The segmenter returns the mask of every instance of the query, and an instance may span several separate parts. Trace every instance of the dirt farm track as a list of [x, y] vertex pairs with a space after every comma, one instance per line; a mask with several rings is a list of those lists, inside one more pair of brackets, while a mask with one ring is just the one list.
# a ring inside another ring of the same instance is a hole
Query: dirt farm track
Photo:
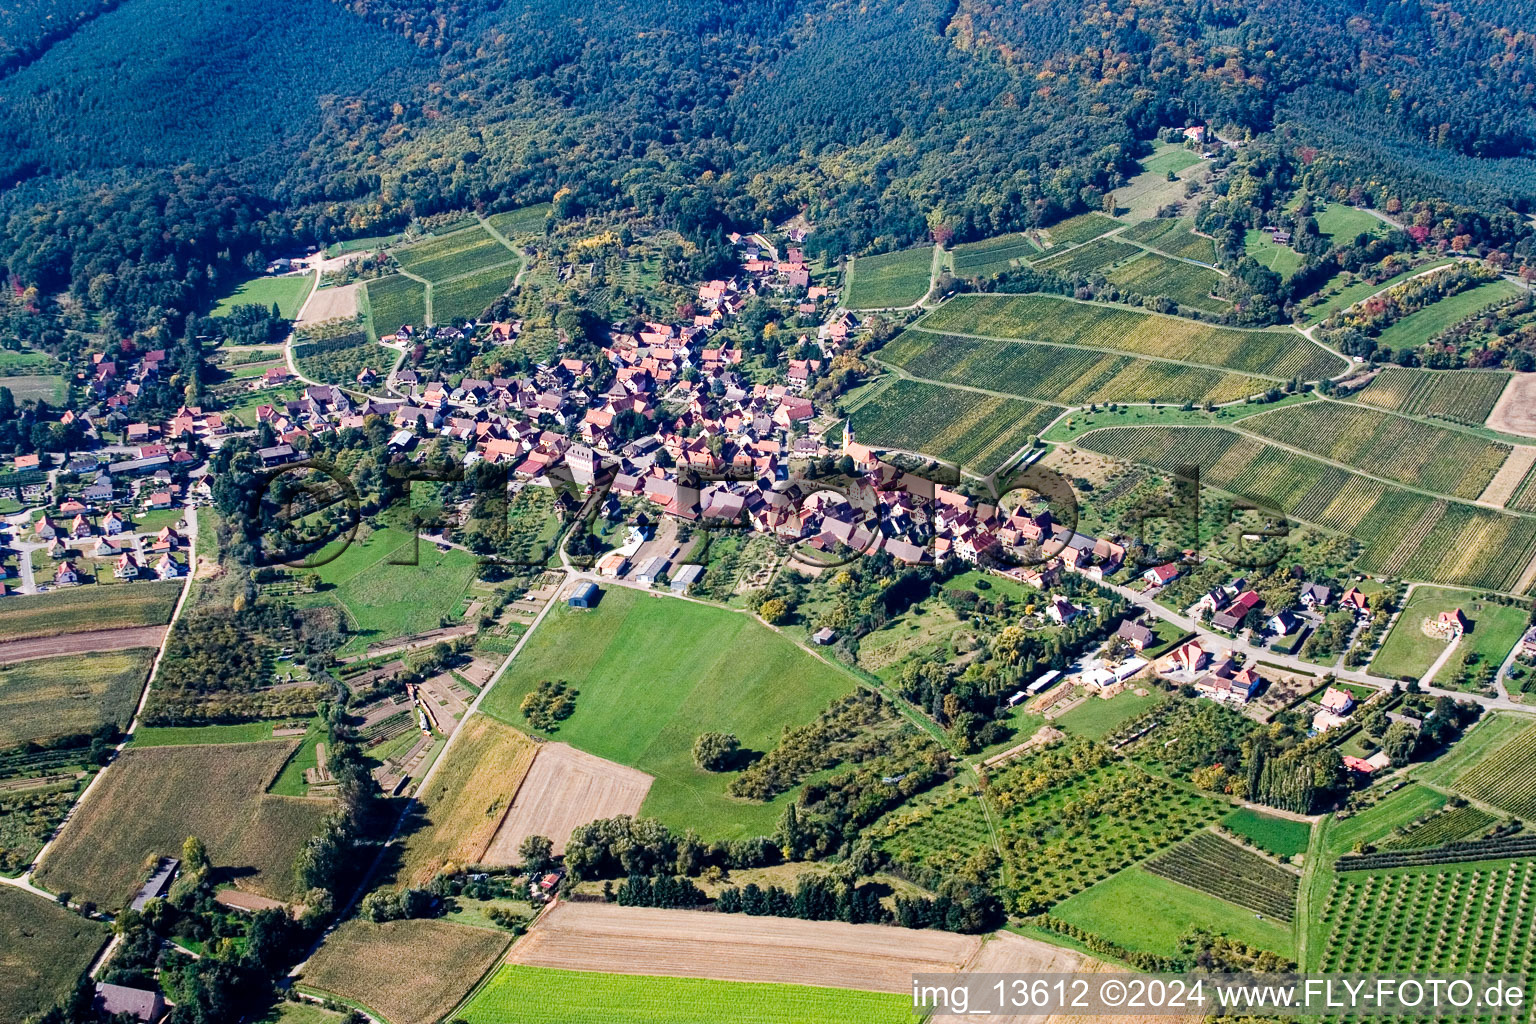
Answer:
[[83, 653], [116, 651], [142, 647], [159, 647], [168, 627], [162, 626], [143, 626], [117, 629], [87, 631], [56, 636], [38, 637], [0, 642], [0, 664], [9, 664], [31, 660]]

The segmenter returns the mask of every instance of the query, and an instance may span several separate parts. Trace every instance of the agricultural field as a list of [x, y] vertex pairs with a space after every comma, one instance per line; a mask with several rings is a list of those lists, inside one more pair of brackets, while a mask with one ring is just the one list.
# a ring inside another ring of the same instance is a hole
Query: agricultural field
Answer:
[[499, 960], [512, 936], [505, 931], [467, 926], [439, 920], [406, 920], [377, 924], [353, 918], [336, 929], [303, 968], [298, 980], [300, 988], [321, 992], [362, 1007], [388, 1024], [432, 1024], [446, 1016]]
[[1317, 224], [1319, 233], [1328, 236], [1338, 245], [1351, 243], [1361, 233], [1376, 235], [1385, 234], [1389, 229], [1387, 224], [1370, 213], [1341, 203], [1318, 204], [1314, 208], [1313, 216]]
[[1439, 259], [1419, 265], [1376, 283], [1342, 273], [1332, 278], [1317, 292], [1305, 302], [1306, 310], [1303, 316], [1305, 324], [1316, 324], [1337, 311], [1345, 309], [1371, 296], [1388, 289], [1413, 277], [1450, 264], [1454, 261], [1450, 259]]
[[403, 269], [416, 277], [423, 278], [435, 284], [458, 276], [514, 261], [518, 257], [481, 227], [476, 226], [392, 251], [391, 255]]
[[1192, 229], [1192, 221], [1185, 219], [1164, 218], [1144, 221], [1125, 230], [1120, 237], [1177, 258], [1211, 264], [1216, 262], [1215, 242], [1210, 238], [1195, 234]]
[[1076, 925], [1128, 949], [1168, 956], [1179, 955], [1182, 936], [1196, 928], [1224, 934], [1235, 940], [1285, 956], [1293, 956], [1291, 927], [1275, 920], [1261, 919], [1253, 912], [1156, 875], [1140, 867], [1129, 867], [1053, 908], [1052, 916]]
[[1021, 233], [1013, 233], [986, 240], [956, 245], [952, 253], [952, 260], [955, 276], [965, 278], [980, 278], [1002, 273], [1026, 262], [1041, 250], [1028, 236]]
[[1256, 229], [1248, 229], [1245, 234], [1245, 254], [1262, 266], [1279, 274], [1282, 279], [1288, 279], [1298, 271], [1305, 261], [1304, 257], [1289, 246], [1274, 242], [1270, 234]]
[[1513, 449], [1508, 445], [1479, 438], [1468, 433], [1339, 402], [1320, 401], [1244, 419], [1243, 429], [1348, 465], [1425, 490], [1471, 500], [1480, 496]]
[[1525, 821], [1536, 819], [1536, 724], [1524, 719], [1525, 727], [1495, 747], [1457, 776], [1453, 784], [1456, 790], [1470, 797], [1506, 810]]
[[1079, 302], [1050, 295], [960, 295], [923, 317], [919, 325], [927, 330], [1013, 340], [1028, 340], [1106, 349], [1136, 355], [1157, 357], [1284, 379], [1298, 377], [1309, 380], [1333, 375], [1344, 369], [1344, 361], [1291, 332], [1236, 330], [1126, 308]]
[[1447, 646], [1447, 640], [1423, 632], [1422, 624], [1426, 619], [1435, 620], [1441, 612], [1460, 608], [1473, 624], [1472, 631], [1461, 639], [1459, 649], [1477, 648], [1481, 640], [1483, 656], [1495, 666], [1501, 663], [1523, 631], [1527, 615], [1525, 609], [1494, 604], [1467, 592], [1420, 586], [1413, 594], [1370, 664], [1370, 673], [1387, 679], [1421, 678]]
[[515, 1018], [520, 1024], [607, 1024], [621, 1007], [624, 1020], [638, 1024], [692, 1024], [704, 1021], [730, 1021], [734, 1024], [780, 1024], [789, 1020], [801, 1024], [917, 1024], [910, 995], [762, 982], [738, 982], [560, 970], [508, 964], [500, 967], [459, 1016], [470, 1024], [499, 1024]]
[[1240, 808], [1221, 818], [1221, 825], [1229, 831], [1244, 838], [1259, 848], [1281, 859], [1288, 859], [1307, 850], [1311, 831], [1309, 823], [1268, 814], [1248, 808]]
[[409, 533], [392, 527], [364, 527], [360, 529], [357, 538], [337, 557], [313, 570], [320, 577], [322, 589], [315, 593], [295, 595], [292, 599], [299, 607], [330, 603], [344, 609], [352, 635], [338, 652], [342, 656], [362, 652], [367, 645], [438, 628], [444, 618], [458, 620], [468, 588], [477, 575], [479, 563], [475, 556], [457, 549], [443, 551], [429, 543], [421, 543], [417, 550], [418, 564], [394, 564], [390, 559], [410, 559], [415, 541]]
[[1536, 553], [1536, 520], [1513, 517], [1480, 507], [1421, 496], [1213, 426], [1104, 428], [1078, 436], [1075, 445], [1121, 460], [1149, 465], [1168, 471], [1185, 466], [1201, 466], [1203, 482], [1266, 507], [1359, 539], [1365, 547], [1356, 565], [1367, 572], [1483, 589], [1508, 590], [1518, 581]]
[[[1135, 175], [1123, 186], [1115, 190], [1116, 216], [1133, 222], [1155, 217], [1160, 208], [1185, 201], [1186, 182], [1209, 176], [1198, 154], [1174, 143], [1156, 142], [1154, 152], [1141, 161], [1141, 173]], [[1167, 180], [1170, 172], [1175, 175], [1174, 180]]]
[[278, 899], [294, 899], [294, 862], [300, 850], [332, 808], [332, 801], [271, 796], [264, 792], [298, 744], [270, 740], [262, 743], [128, 748], [105, 773], [47, 853], [37, 873], [40, 884], [113, 909], [124, 907], [140, 881], [144, 863], [151, 857], [176, 854], [185, 838], [194, 834], [205, 842], [215, 869], [230, 869], [237, 887]]
[[1230, 308], [1230, 302], [1211, 295], [1222, 279], [1216, 271], [1170, 258], [1155, 252], [1145, 254], [1116, 268], [1106, 276], [1108, 281], [1125, 291], [1146, 296], [1165, 296], [1184, 306], [1211, 313], [1221, 313]]
[[1057, 249], [1067, 246], [1085, 243], [1119, 227], [1119, 223], [1106, 215], [1094, 211], [1060, 221], [1045, 230], [1050, 248]]
[[330, 244], [325, 251], [328, 258], [333, 258], [351, 253], [377, 251], [398, 243], [400, 235], [386, 235], [356, 238]]
[[641, 812], [673, 826], [696, 828], [707, 840], [769, 834], [795, 790], [766, 803], [745, 802], [724, 795], [733, 773], [709, 773], [695, 767], [690, 750], [696, 737], [707, 730], [735, 733], [744, 748], [766, 751], [775, 745], [784, 727], [811, 722], [832, 699], [854, 690], [854, 678], [813, 657], [746, 615], [691, 602], [664, 600], [628, 589], [607, 588], [596, 609], [554, 608], [500, 681], [485, 697], [482, 709], [520, 728], [527, 727], [519, 703], [542, 680], [564, 680], [578, 691], [574, 713], [551, 736], [593, 754], [656, 776]]
[[163, 581], [127, 586], [86, 586], [43, 594], [7, 597], [0, 611], [0, 641], [60, 636], [76, 632], [167, 624], [182, 587], [180, 581]]
[[0, 1024], [19, 1024], [52, 1008], [69, 994], [109, 936], [106, 925], [86, 919], [43, 898], [18, 889], [0, 886]]
[[492, 228], [510, 240], [520, 236], [538, 234], [543, 234], [545, 221], [552, 208], [550, 203], [541, 203], [496, 214], [487, 218]]
[[427, 788], [416, 794], [415, 819], [408, 824], [396, 880], [401, 884], [423, 887], [447, 864], [464, 865], [481, 863], [536, 755], [536, 746], [523, 734], [485, 715], [474, 715], [460, 725], [459, 734], [445, 761], [438, 765]]
[[1211, 832], [1201, 832], [1147, 862], [1143, 867], [1150, 872], [1272, 919], [1288, 922], [1294, 917], [1300, 876]]
[[1135, 246], [1110, 238], [1100, 238], [1055, 255], [1049, 255], [1033, 262], [1036, 267], [1069, 277], [1091, 277], [1129, 259], [1141, 255], [1142, 251]]
[[919, 302], [927, 295], [930, 285], [933, 251], [931, 247], [919, 247], [885, 254], [857, 257], [852, 264], [844, 294], [844, 304], [851, 309], [872, 309], [910, 306]]
[[1469, 804], [1447, 808], [1427, 820], [1383, 841], [1380, 845], [1385, 850], [1412, 850], [1429, 849], [1475, 838], [1482, 835], [1500, 821], [1499, 817]]
[[0, 749], [93, 731], [106, 722], [124, 729], [132, 716], [155, 653], [152, 649], [138, 648], [129, 650], [81, 654], [25, 661], [0, 667]]
[[1029, 444], [1061, 412], [1059, 408], [1025, 400], [1005, 398], [913, 380], [897, 379], [856, 409], [851, 418], [854, 433], [861, 443], [925, 454], [987, 475], [993, 472]]
[[365, 282], [364, 291], [369, 311], [368, 321], [375, 339], [395, 334], [401, 326], [408, 325], [418, 327], [426, 323], [426, 285], [399, 274]]
[[1416, 348], [1425, 344], [1446, 330], [1492, 306], [1500, 304], [1521, 294], [1522, 288], [1508, 281], [1496, 280], [1442, 299], [1412, 313], [1383, 330], [1377, 339], [1378, 344], [1396, 351], [1403, 348]]
[[316, 381], [355, 388], [358, 377], [365, 368], [382, 377], [394, 363], [395, 353], [372, 340], [361, 320], [341, 320], [322, 323], [304, 327], [295, 332], [292, 348], [295, 363], [301, 375]]
[[295, 320], [316, 279], [312, 273], [297, 273], [277, 276], [266, 275], [248, 280], [217, 302], [211, 312], [212, 316], [227, 316], [239, 305], [259, 305], [268, 309], [275, 304], [284, 319]]
[[[1536, 887], [1536, 861], [1524, 860], [1458, 865], [1446, 864], [1379, 873], [1339, 874], [1317, 911], [1324, 922], [1326, 940], [1313, 946], [1305, 969], [1331, 971], [1387, 971], [1450, 976], [1466, 972], [1508, 972], [1529, 975], [1536, 966], [1536, 933], [1532, 897]], [[1523, 1014], [1492, 1018], [1503, 1021], [1526, 1019]]]
[[516, 270], [514, 265], [504, 265], [475, 272], [449, 281], [433, 284], [433, 307], [434, 321], [441, 324], [457, 323], [467, 320], [477, 320], [486, 309], [508, 290]]
[[1433, 417], [1473, 426], [1483, 426], [1510, 380], [1511, 374], [1496, 371], [1462, 370], [1433, 371], [1389, 366], [1381, 369], [1366, 387], [1352, 398], [1357, 402], [1409, 415]]
[[1267, 391], [1276, 382], [1232, 372], [1109, 353], [1093, 352], [1061, 345], [974, 338], [910, 329], [881, 349], [877, 358], [914, 376], [940, 382], [962, 384], [1039, 400], [1074, 405], [1111, 402], [1229, 402]]
[[591, 755], [562, 742], [539, 743], [536, 757], [516, 791], [516, 795], [479, 859], [484, 863], [498, 866], [518, 863], [520, 843], [531, 834], [551, 839], [553, 852], [561, 855], [573, 830], [581, 825], [621, 815], [638, 815], [654, 780], [643, 772]]
[[1128, 690], [1108, 700], [1091, 697], [1058, 718], [1053, 724], [1062, 729], [1085, 739], [1097, 740], [1161, 703], [1164, 697], [1161, 691], [1151, 688], [1144, 697]]

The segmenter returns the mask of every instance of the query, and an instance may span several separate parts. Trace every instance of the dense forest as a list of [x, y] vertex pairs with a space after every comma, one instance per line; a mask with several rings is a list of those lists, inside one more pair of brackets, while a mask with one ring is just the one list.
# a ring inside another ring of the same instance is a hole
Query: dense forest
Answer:
[[577, 9], [555, 0], [289, 0], [253, 5], [226, 0], [21, 0], [0, 17], [0, 123], [12, 144], [0, 155], [0, 260], [19, 286], [70, 294], [127, 329], [173, 324], [240, 275], [286, 248], [397, 229], [415, 219], [467, 208], [489, 211], [554, 198], [556, 221], [617, 212], [637, 214], [705, 245], [723, 229], [760, 227], [804, 212], [818, 227], [806, 246], [829, 256], [914, 244], [940, 228], [962, 240], [1043, 224], [1091, 207], [1125, 180], [1159, 128], [1199, 120], [1250, 139], [1315, 192], [1343, 188], [1367, 202], [1437, 203], [1476, 244], [1513, 246], [1527, 236], [1536, 185], [1533, 45], [1525, 0], [1482, 0], [1459, 11], [1414, 0], [1271, 0], [1264, 2], [1147, 0], [1118, 7], [1039, 0], [893, 0], [871, 7], [840, 0], [668, 0], [642, 5], [600, 0]]

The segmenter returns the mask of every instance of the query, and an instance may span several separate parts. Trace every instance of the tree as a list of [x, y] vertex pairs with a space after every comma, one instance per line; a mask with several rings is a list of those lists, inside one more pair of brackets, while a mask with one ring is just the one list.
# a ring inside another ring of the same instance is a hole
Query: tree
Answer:
[[182, 864], [186, 871], [193, 873], [202, 872], [210, 866], [206, 847], [202, 840], [195, 836], [189, 836], [184, 841], [182, 848]]
[[519, 855], [526, 871], [531, 876], [543, 875], [553, 863], [552, 842], [549, 838], [539, 835], [530, 835], [523, 840], [519, 847]]
[[1410, 762], [1416, 750], [1418, 742], [1418, 729], [1409, 723], [1400, 721], [1392, 724], [1387, 730], [1382, 740], [1383, 748], [1390, 758], [1393, 766], [1401, 766]]
[[783, 599], [773, 598], [763, 602], [759, 610], [761, 617], [770, 624], [776, 625], [782, 623], [788, 616], [788, 605]]
[[733, 763], [739, 750], [739, 740], [735, 735], [727, 733], [709, 732], [698, 736], [693, 748], [693, 757], [697, 765], [706, 771], [717, 772], [728, 770]]

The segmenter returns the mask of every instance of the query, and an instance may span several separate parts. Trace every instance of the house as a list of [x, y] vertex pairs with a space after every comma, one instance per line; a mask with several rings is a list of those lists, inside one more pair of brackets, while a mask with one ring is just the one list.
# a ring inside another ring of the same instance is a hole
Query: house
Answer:
[[291, 444], [280, 444], [258, 450], [257, 454], [261, 459], [263, 467], [269, 468], [287, 463], [297, 458], [297, 453]]
[[1269, 618], [1267, 624], [1269, 629], [1277, 635], [1286, 636], [1290, 635], [1298, 626], [1298, 620], [1287, 610], [1282, 610]]
[[1158, 670], [1163, 671], [1180, 671], [1192, 674], [1203, 669], [1210, 663], [1211, 657], [1196, 640], [1190, 640], [1165, 656], [1158, 663]]
[[600, 591], [596, 584], [591, 582], [583, 582], [568, 600], [568, 607], [587, 609], [595, 605], [600, 595]]
[[1449, 639], [1455, 639], [1464, 634], [1469, 628], [1470, 624], [1460, 608], [1447, 611], [1441, 611], [1438, 616], [1437, 625], [1440, 632]]
[[1195, 682], [1195, 689], [1204, 696], [1220, 701], [1241, 704], [1247, 704], [1263, 688], [1263, 679], [1252, 667], [1239, 668], [1231, 658], [1226, 658], [1208, 674]]
[[681, 567], [670, 582], [670, 590], [674, 593], [685, 594], [703, 573], [703, 566], [695, 564], [689, 564]]
[[596, 569], [599, 575], [607, 577], [619, 577], [624, 573], [629, 565], [629, 559], [619, 551], [613, 551], [604, 555], [597, 563]]
[[825, 646], [831, 644], [837, 637], [836, 631], [828, 627], [823, 627], [814, 634], [812, 638], [814, 643], [821, 646]]
[[1520, 643], [1520, 654], [1525, 657], [1536, 658], [1536, 626], [1526, 631], [1522, 637]]
[[61, 561], [55, 571], [54, 581], [56, 585], [63, 586], [79, 584], [79, 575], [71, 560]]
[[161, 992], [139, 989], [120, 985], [98, 982], [95, 989], [95, 1007], [100, 1015], [107, 1018], [114, 1018], [120, 1015], [127, 1015], [147, 1024], [154, 1024], [165, 1016], [167, 1004]]
[[1239, 629], [1249, 613], [1263, 602], [1254, 591], [1246, 591], [1232, 602], [1228, 607], [1212, 616], [1212, 624], [1215, 628], [1234, 633]]
[[71, 523], [70, 534], [75, 540], [92, 536], [94, 531], [92, 525], [86, 517], [82, 514], [77, 514]]
[[1374, 773], [1376, 767], [1367, 760], [1345, 754], [1342, 758], [1343, 765], [1348, 769], [1368, 776]]
[[119, 557], [114, 568], [114, 576], [121, 579], [130, 580], [135, 579], [139, 576], [141, 568], [135, 555], [131, 552], [123, 552]]
[[1329, 602], [1331, 592], [1329, 587], [1319, 584], [1309, 582], [1302, 585], [1298, 593], [1298, 601], [1304, 608], [1311, 609], [1326, 607]]
[[37, 537], [44, 540], [52, 540], [56, 535], [56, 528], [50, 517], [46, 513], [39, 518], [34, 527], [34, 531]]
[[156, 491], [151, 494], [149, 499], [148, 506], [149, 510], [162, 510], [171, 508], [173, 503], [172, 494], [168, 491]]
[[158, 579], [163, 580], [177, 578], [181, 573], [181, 566], [168, 554], [163, 554], [156, 564], [155, 571]]
[[1149, 586], [1159, 587], [1165, 586], [1179, 576], [1182, 570], [1176, 563], [1169, 563], [1148, 570], [1143, 573], [1143, 578]]
[[109, 511], [102, 519], [102, 524], [103, 533], [108, 536], [114, 536], [122, 533], [125, 527], [122, 517], [115, 511]]
[[1371, 610], [1367, 596], [1356, 588], [1352, 587], [1341, 596], [1339, 604], [1341, 608], [1354, 611], [1358, 614], [1368, 614]]
[[1355, 706], [1355, 700], [1352, 694], [1345, 690], [1329, 686], [1319, 702], [1322, 708], [1341, 716], [1346, 714]]
[[1128, 621], [1122, 621], [1116, 632], [1116, 636], [1124, 640], [1135, 650], [1139, 652], [1144, 650], [1155, 642], [1155, 635], [1152, 630], [1144, 626]]
[[1056, 597], [1051, 600], [1046, 609], [1047, 616], [1054, 622], [1060, 625], [1065, 625], [1081, 613], [1081, 609], [1076, 607], [1064, 598]]

